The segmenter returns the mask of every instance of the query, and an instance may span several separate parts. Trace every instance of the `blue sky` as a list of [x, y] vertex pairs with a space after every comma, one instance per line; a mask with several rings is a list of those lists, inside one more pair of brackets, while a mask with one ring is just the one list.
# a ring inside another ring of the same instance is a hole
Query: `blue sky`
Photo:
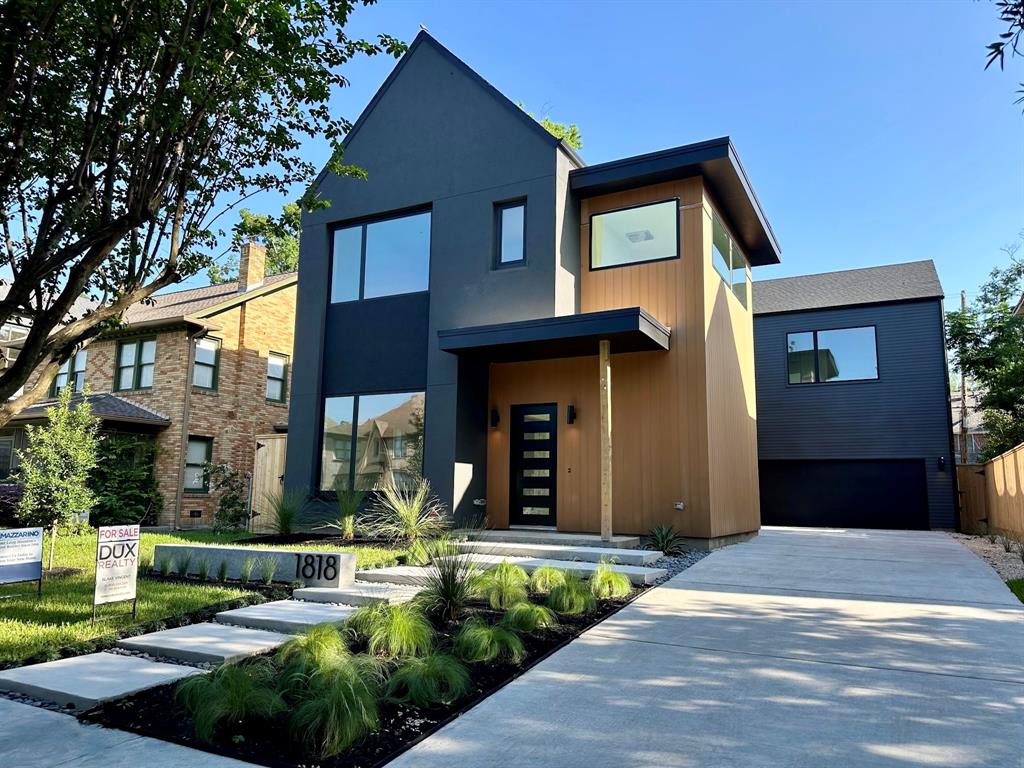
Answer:
[[[586, 162], [595, 163], [724, 135], [731, 136], [781, 244], [783, 264], [755, 271], [757, 279], [928, 258], [935, 260], [950, 304], [963, 288], [973, 293], [992, 267], [1008, 260], [999, 249], [1024, 228], [1024, 115], [1014, 102], [1018, 81], [1024, 80], [1024, 60], [1010, 61], [1006, 71], [984, 70], [985, 47], [1002, 30], [991, 2], [727, 3], [609, 2], [427, 3], [386, 1], [356, 12], [349, 27], [353, 35], [387, 32], [411, 42], [420, 24], [505, 94], [538, 115], [580, 125]], [[335, 99], [337, 112], [354, 121], [395, 63], [381, 57], [356, 61], [346, 70], [352, 85]], [[326, 146], [314, 141], [306, 151], [319, 162], [326, 159]], [[281, 201], [267, 196], [250, 207], [272, 212]]]

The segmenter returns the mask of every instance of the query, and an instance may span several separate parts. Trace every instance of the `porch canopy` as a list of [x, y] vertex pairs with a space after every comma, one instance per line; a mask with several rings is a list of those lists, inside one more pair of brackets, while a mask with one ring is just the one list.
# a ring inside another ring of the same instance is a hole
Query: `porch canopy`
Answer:
[[458, 355], [472, 356], [492, 362], [508, 362], [599, 355], [600, 341], [608, 341], [613, 353], [669, 350], [670, 330], [640, 307], [595, 312], [497, 324], [442, 330], [438, 332], [440, 349]]

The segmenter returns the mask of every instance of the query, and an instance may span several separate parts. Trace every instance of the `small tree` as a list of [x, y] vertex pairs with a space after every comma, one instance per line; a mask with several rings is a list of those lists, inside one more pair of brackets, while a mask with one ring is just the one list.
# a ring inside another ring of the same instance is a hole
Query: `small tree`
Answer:
[[211, 491], [219, 494], [214, 526], [216, 530], [236, 530], [246, 528], [250, 517], [247, 503], [246, 482], [239, 472], [226, 463], [213, 464], [207, 463], [204, 468], [205, 475]]
[[20, 453], [20, 478], [25, 490], [18, 506], [18, 518], [26, 524], [51, 528], [49, 568], [53, 568], [54, 546], [59, 527], [73, 525], [90, 511], [95, 502], [95, 496], [89, 485], [89, 474], [97, 463], [98, 437], [98, 419], [93, 416], [87, 397], [88, 391], [73, 406], [70, 386], [61, 391], [56, 405], [47, 409], [48, 424], [27, 426], [27, 448]]
[[95, 525], [131, 524], [155, 519], [162, 508], [162, 500], [154, 470], [157, 446], [151, 437], [137, 435], [111, 434], [103, 437], [99, 443], [96, 466], [90, 474], [90, 486], [96, 497], [95, 504], [91, 514], [91, 522]]

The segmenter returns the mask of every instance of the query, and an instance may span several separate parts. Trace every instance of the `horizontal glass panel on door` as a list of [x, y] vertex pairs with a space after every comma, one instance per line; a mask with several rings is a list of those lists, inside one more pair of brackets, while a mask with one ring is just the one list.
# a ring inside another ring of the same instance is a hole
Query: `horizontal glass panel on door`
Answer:
[[591, 270], [673, 258], [678, 257], [678, 201], [671, 200], [593, 215], [591, 221]]

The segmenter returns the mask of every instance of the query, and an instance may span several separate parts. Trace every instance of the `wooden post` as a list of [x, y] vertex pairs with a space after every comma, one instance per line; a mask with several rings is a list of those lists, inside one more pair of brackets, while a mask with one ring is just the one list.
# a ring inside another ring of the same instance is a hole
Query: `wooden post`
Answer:
[[603, 541], [608, 542], [612, 539], [612, 412], [610, 353], [610, 340], [600, 340], [599, 345], [600, 389], [600, 430], [601, 452], [601, 536]]

